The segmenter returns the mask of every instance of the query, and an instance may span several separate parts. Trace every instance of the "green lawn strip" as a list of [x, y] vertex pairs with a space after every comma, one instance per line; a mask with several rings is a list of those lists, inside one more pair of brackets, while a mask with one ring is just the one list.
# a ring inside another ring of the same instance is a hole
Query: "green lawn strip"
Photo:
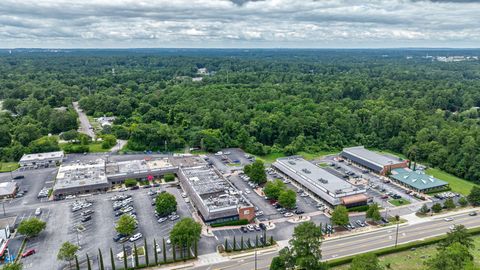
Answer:
[[[297, 155], [299, 155], [303, 157], [303, 158], [307, 160], [311, 160], [319, 158], [328, 155], [335, 154], [339, 152], [338, 150], [331, 150], [333, 151], [329, 151], [309, 152], [298, 152]], [[256, 159], [262, 160], [265, 163], [272, 163], [276, 161], [276, 159], [287, 156], [285, 153], [281, 152], [274, 152], [267, 155], [260, 156], [256, 155], [255, 154]]]
[[[436, 252], [436, 244], [445, 238], [446, 234], [426, 239], [399, 245], [396, 247], [389, 247], [369, 252], [378, 256], [383, 265], [389, 262], [392, 264], [390, 269], [401, 270], [410, 270], [423, 269], [423, 261], [417, 262], [413, 252], [419, 250], [420, 253], [424, 249], [425, 253], [418, 254], [419, 259], [423, 260], [428, 258], [430, 248]], [[333, 269], [338, 270], [348, 269], [348, 265], [356, 255], [340, 258], [327, 261], [328, 265]], [[472, 234], [476, 244], [475, 248], [471, 250], [477, 265], [480, 263], [480, 228], [476, 228], [468, 230]], [[413, 265], [419, 266], [419, 268], [414, 268]], [[404, 268], [400, 267], [403, 263]], [[394, 265], [394, 263], [399, 263], [398, 265]], [[415, 251], [411, 249], [415, 247]], [[426, 258], [422, 258], [423, 255]], [[412, 267], [408, 266], [412, 265]]]
[[102, 143], [100, 142], [101, 143], [94, 142], [96, 143], [91, 143], [87, 146], [89, 146], [89, 152], [106, 152], [110, 151], [110, 147], [109, 149], [106, 149], [102, 148]]
[[401, 198], [399, 199], [394, 199], [387, 201], [391, 204], [395, 206], [399, 206], [411, 204], [410, 203], [408, 200]]
[[18, 167], [19, 169], [19, 164], [16, 162], [0, 162], [0, 172], [8, 172], [16, 170]]
[[455, 192], [459, 193], [463, 195], [468, 195], [473, 187], [475, 186], [475, 184], [445, 172], [435, 168], [430, 168], [426, 170], [426, 173], [441, 180], [448, 182], [450, 187], [451, 188], [453, 192]]
[[[429, 259], [433, 257], [437, 252], [436, 248], [436, 244], [430, 244], [432, 245], [423, 246], [413, 249], [401, 251], [379, 257], [380, 263], [385, 266], [390, 264], [390, 269], [401, 270], [421, 270], [425, 269], [424, 262]], [[476, 265], [480, 265], [480, 236], [473, 236], [475, 248], [471, 250]], [[345, 264], [343, 265], [331, 268], [333, 270], [345, 270], [349, 268], [349, 264]]]

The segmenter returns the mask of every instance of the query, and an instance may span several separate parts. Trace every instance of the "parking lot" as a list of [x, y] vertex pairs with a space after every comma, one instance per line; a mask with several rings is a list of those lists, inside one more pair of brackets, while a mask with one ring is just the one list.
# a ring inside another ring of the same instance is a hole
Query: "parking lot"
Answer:
[[373, 201], [382, 205], [388, 204], [391, 208], [394, 206], [384, 202], [396, 197], [397, 198], [402, 198], [407, 200], [411, 203], [419, 202], [420, 200], [412, 195], [413, 193], [407, 189], [399, 186], [372, 172], [370, 172], [366, 169], [351, 163], [344, 161], [336, 156], [328, 156], [318, 162], [320, 166], [326, 166], [325, 169], [339, 177], [349, 180], [352, 184], [361, 185], [367, 188], [367, 194]]

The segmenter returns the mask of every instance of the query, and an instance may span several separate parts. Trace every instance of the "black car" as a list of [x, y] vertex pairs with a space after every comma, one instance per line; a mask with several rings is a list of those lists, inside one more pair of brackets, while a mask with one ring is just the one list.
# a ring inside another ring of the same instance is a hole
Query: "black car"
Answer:
[[134, 190], [140, 189], [139, 188], [139, 186], [134, 186], [129, 189]]
[[262, 230], [266, 230], [267, 228], [267, 226], [263, 223], [259, 223], [259, 225]]
[[86, 222], [92, 219], [92, 216], [86, 216], [82, 218], [81, 221], [82, 222]]
[[13, 178], [14, 179], [18, 180], [16, 179], [22, 179], [26, 177], [23, 175], [18, 175]]
[[113, 237], [114, 242], [117, 242], [121, 239], [127, 236], [123, 235], [124, 234], [117, 234], [117, 235]]
[[160, 187], [160, 184], [159, 183], [155, 183], [151, 186], [156, 187]]
[[382, 222], [387, 223], [389, 223], [389, 221], [385, 218], [383, 217], [381, 218]]
[[248, 229], [244, 226], [243, 226], [240, 228], [242, 232], [247, 233], [248, 231]]
[[300, 214], [304, 214], [305, 212], [302, 210], [298, 210], [298, 209], [293, 212], [298, 215]]

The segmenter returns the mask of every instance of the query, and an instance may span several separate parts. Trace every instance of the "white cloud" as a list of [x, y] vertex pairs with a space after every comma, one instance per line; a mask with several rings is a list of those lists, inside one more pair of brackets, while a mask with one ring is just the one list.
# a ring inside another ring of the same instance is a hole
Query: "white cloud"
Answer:
[[99, 0], [95, 1], [77, 0], [1, 0], [0, 5], [0, 47], [174, 47], [178, 46], [199, 47], [355, 47], [369, 46], [376, 47], [407, 46], [478, 46], [480, 39], [478, 14], [480, 3], [471, 1], [368, 0], [364, 1], [348, 0], [270, 0], [258, 1], [236, 0]]

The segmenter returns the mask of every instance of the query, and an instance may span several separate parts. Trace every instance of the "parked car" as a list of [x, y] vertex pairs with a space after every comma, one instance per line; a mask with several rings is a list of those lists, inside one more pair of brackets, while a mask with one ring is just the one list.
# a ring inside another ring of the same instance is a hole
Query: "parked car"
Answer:
[[247, 233], [248, 231], [248, 230], [245, 226], [241, 226], [240, 229], [242, 232]]
[[16, 180], [25, 178], [25, 176], [23, 175], [18, 175], [12, 178]]
[[179, 219], [180, 216], [178, 215], [172, 215], [170, 218], [171, 222], [172, 221]]
[[94, 213], [94, 210], [89, 209], [87, 210], [86, 210], [82, 212], [81, 213], [82, 216], [85, 216], [90, 215]]
[[121, 239], [126, 237], [126, 235], [121, 234], [117, 234], [113, 237], [113, 241], [115, 242], [119, 242]]
[[259, 227], [263, 230], [266, 230], [267, 228], [267, 226], [263, 223], [259, 223]]
[[302, 210], [298, 210], [298, 209], [293, 212], [298, 215], [306, 213]]
[[163, 218], [159, 218], [157, 221], [158, 223], [162, 223], [166, 221], [167, 220], [169, 219], [166, 217], [161, 217]]
[[133, 242], [142, 238], [144, 236], [140, 233], [137, 233], [135, 234], [131, 237], [130, 237], [129, 241], [132, 242]]
[[286, 212], [285, 214], [284, 212], [284, 217], [290, 217], [294, 215], [292, 212]]
[[82, 218], [81, 221], [82, 222], [86, 222], [92, 219], [92, 216], [86, 216]]
[[30, 249], [28, 250], [23, 253], [22, 253], [21, 257], [23, 258], [27, 257], [36, 253], [35, 249]]
[[41, 215], [42, 211], [41, 208], [37, 208], [35, 211], [35, 216], [37, 216]]
[[470, 211], [469, 216], [476, 216], [477, 214], [477, 212], [475, 211], [471, 212]]
[[449, 222], [455, 220], [451, 217], [448, 217], [444, 218], [444, 221]]

